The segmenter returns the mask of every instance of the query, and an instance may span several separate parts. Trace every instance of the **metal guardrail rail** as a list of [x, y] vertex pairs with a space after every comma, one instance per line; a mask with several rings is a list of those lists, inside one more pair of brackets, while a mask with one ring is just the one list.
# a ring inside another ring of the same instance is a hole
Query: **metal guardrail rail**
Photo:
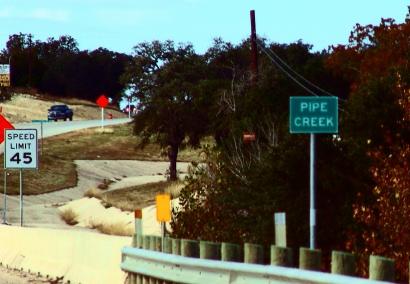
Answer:
[[311, 283], [354, 284], [386, 283], [388, 282], [375, 281], [359, 278], [304, 270], [267, 265], [250, 264], [212, 260], [193, 258], [130, 247], [124, 247], [122, 250], [122, 258], [121, 269], [131, 275], [141, 275], [163, 280], [169, 282], [183, 283], [224, 284], [246, 284], [295, 283]]

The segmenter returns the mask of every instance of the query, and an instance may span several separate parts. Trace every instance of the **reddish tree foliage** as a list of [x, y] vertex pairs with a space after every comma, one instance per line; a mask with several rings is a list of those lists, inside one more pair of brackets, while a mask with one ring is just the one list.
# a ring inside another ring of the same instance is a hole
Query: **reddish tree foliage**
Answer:
[[[352, 230], [346, 244], [346, 248], [362, 255], [360, 259], [360, 272], [363, 276], [367, 275], [368, 255], [373, 254], [395, 258], [397, 271], [397, 280], [407, 281], [410, 255], [410, 227], [408, 222], [410, 215], [410, 149], [408, 131], [410, 127], [410, 21], [408, 16], [405, 23], [397, 24], [391, 19], [383, 20], [379, 26], [357, 26], [350, 36], [350, 45], [334, 47], [334, 52], [328, 62], [328, 67], [336, 73], [341, 74], [351, 83], [351, 95], [359, 95], [374, 96], [375, 90], [375, 82], [380, 89], [391, 91], [385, 96], [390, 96], [401, 112], [398, 116], [385, 119], [378, 127], [382, 138], [376, 144], [369, 140], [367, 152], [372, 161], [370, 171], [375, 185], [370, 194], [365, 192], [358, 192], [356, 202], [353, 206], [353, 215], [357, 224], [356, 229]], [[388, 127], [392, 125], [397, 127]]]
[[[398, 280], [407, 280], [408, 268], [410, 256], [410, 228], [409, 224], [410, 210], [410, 146], [406, 140], [391, 146], [389, 153], [376, 150], [370, 153], [375, 165], [370, 169], [376, 184], [372, 192], [374, 198], [372, 202], [366, 201], [366, 197], [359, 193], [357, 203], [353, 205], [353, 212], [355, 220], [361, 225], [359, 232], [352, 233], [347, 244], [347, 249], [358, 251], [364, 255], [361, 261], [361, 273], [366, 276], [367, 256], [371, 254], [381, 255], [395, 259], [398, 271], [397, 276]], [[403, 92], [403, 95], [400, 103], [405, 111], [404, 121], [410, 123], [410, 88]]]

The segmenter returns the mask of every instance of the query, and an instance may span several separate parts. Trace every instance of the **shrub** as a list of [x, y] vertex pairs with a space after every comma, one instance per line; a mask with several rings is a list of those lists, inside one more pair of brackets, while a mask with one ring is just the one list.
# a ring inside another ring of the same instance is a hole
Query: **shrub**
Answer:
[[91, 229], [95, 229], [104, 234], [120, 236], [132, 236], [134, 232], [133, 228], [129, 227], [128, 227], [126, 223], [111, 223], [105, 224], [94, 220], [90, 220], [89, 222], [89, 226]]
[[93, 197], [99, 199], [103, 198], [102, 197], [102, 191], [100, 189], [96, 188], [91, 188], [89, 189], [84, 193], [84, 197], [92, 198]]
[[64, 220], [66, 224], [70, 225], [74, 225], [78, 224], [77, 217], [78, 219], [78, 215], [70, 208], [69, 208], [60, 212], [60, 217]]

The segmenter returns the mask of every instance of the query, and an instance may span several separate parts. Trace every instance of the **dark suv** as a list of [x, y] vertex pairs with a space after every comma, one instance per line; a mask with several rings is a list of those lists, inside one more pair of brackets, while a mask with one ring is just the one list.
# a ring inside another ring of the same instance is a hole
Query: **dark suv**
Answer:
[[48, 120], [52, 120], [57, 121], [58, 119], [62, 119], [66, 120], [68, 119], [71, 121], [73, 118], [73, 111], [66, 105], [53, 105], [48, 111]]

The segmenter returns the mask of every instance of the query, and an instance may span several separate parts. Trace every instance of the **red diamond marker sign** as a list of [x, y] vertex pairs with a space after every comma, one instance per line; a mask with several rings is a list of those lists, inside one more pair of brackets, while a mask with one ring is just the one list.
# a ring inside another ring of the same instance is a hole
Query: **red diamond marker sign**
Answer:
[[108, 99], [105, 95], [101, 95], [97, 100], [96, 102], [101, 108], [105, 108], [108, 104], [109, 103]]
[[4, 117], [1, 114], [0, 117], [0, 144], [4, 142], [4, 138], [5, 129], [15, 129], [13, 125]]

